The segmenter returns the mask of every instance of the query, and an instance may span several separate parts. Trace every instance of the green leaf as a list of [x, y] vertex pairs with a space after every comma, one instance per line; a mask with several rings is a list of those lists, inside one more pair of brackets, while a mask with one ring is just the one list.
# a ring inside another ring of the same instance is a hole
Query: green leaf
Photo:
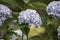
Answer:
[[14, 18], [17, 20], [19, 18], [17, 18], [19, 14], [19, 12], [14, 12], [12, 13]]
[[27, 27], [23, 27], [25, 28], [21, 29], [23, 32], [23, 34], [24, 32], [27, 36], [29, 32], [29, 28]]
[[20, 12], [22, 10], [20, 8], [13, 6], [5, 2], [1, 1], [0, 0], [0, 4], [2, 4], [8, 6], [11, 10], [15, 12], [16, 10], [16, 12]]
[[14, 30], [6, 30], [6, 34], [8, 35], [12, 35], [13, 34], [17, 35], [18, 34], [12, 31]]
[[0, 1], [5, 2], [11, 5], [12, 6], [17, 7], [21, 9], [23, 9], [23, 1], [21, 0], [0, 0]]
[[30, 38], [30, 40], [40, 40], [42, 39], [38, 36], [33, 36], [35, 37]]
[[48, 4], [54, 0], [30, 0], [33, 1], [37, 1], [42, 2], [46, 4]]
[[46, 9], [46, 5], [44, 3], [36, 2], [31, 3], [38, 9]]
[[24, 34], [28, 35], [29, 33], [30, 28], [29, 28], [27, 23], [23, 23], [21, 26], [22, 28], [21, 29]]
[[30, 2], [26, 4], [34, 8], [35, 9], [47, 10], [46, 9], [46, 4], [36, 1], [37, 2], [33, 1], [35, 2]]
[[26, 3], [27, 3], [31, 0], [22, 0]]
[[18, 22], [14, 24], [14, 30], [19, 30], [21, 26], [20, 26]]
[[14, 20], [17, 20], [18, 12], [13, 12], [13, 18], [6, 18], [8, 19], [4, 22], [2, 26], [0, 26], [0, 29], [4, 29], [3, 28], [5, 29], [9, 24], [11, 22]]
[[6, 28], [10, 22], [11, 22], [16, 19], [12, 18], [9, 18], [4, 22], [2, 27]]

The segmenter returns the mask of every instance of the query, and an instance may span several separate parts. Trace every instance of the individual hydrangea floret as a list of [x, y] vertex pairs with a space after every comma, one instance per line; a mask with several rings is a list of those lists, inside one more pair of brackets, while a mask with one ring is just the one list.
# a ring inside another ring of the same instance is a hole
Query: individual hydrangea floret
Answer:
[[57, 30], [58, 32], [58, 37], [60, 40], [60, 25]]
[[11, 15], [12, 12], [7, 6], [0, 4], [0, 25], [1, 27], [4, 22], [8, 17], [11, 18], [12, 18], [12, 13]]
[[50, 3], [48, 4], [50, 5], [48, 5], [46, 10], [48, 14], [48, 15], [52, 15], [51, 14], [59, 18], [60, 18], [60, 1], [54, 1]]
[[33, 25], [32, 24], [36, 26], [40, 26], [42, 24], [41, 19], [39, 15], [36, 10], [28, 9], [24, 11], [22, 11], [20, 12], [18, 17], [18, 21], [20, 25], [21, 24], [25, 22], [29, 24], [29, 25]]
[[14, 26], [17, 21], [18, 20], [13, 20], [13, 21], [9, 23], [9, 28], [14, 28]]

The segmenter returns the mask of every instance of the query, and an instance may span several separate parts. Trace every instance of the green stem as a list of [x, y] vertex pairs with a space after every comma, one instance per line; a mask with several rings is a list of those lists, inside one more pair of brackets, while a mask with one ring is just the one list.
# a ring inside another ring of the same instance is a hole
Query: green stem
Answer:
[[53, 40], [52, 34], [49, 32], [48, 35], [48, 40]]
[[27, 40], [28, 40], [28, 34], [27, 36]]
[[24, 4], [24, 9], [23, 10], [27, 9], [26, 8], [25, 2]]

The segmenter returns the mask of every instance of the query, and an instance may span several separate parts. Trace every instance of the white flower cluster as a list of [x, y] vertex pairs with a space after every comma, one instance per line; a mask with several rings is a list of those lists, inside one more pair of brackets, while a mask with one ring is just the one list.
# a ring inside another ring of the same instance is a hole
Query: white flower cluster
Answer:
[[12, 40], [17, 40], [16, 34], [15, 36], [13, 33], [12, 38]]
[[46, 11], [47, 10], [48, 15], [52, 14], [53, 15], [59, 18], [60, 18], [60, 1], [54, 1], [50, 3], [49, 2], [49, 6], [48, 4]]
[[28, 9], [19, 13], [18, 20], [19, 24], [21, 24], [25, 22], [29, 24], [29, 25], [33, 25], [32, 24], [36, 26], [40, 26], [42, 24], [41, 19], [39, 15], [36, 11], [37, 10]]
[[22, 35], [23, 32], [21, 30], [17, 30], [13, 32], [17, 33], [17, 36], [18, 34], [21, 38], [23, 35], [23, 40], [27, 40], [27, 36], [24, 34]]
[[0, 26], [2, 26], [2, 25], [7, 18], [7, 17], [12, 18], [12, 13], [11, 15], [12, 12], [7, 6], [0, 4]]

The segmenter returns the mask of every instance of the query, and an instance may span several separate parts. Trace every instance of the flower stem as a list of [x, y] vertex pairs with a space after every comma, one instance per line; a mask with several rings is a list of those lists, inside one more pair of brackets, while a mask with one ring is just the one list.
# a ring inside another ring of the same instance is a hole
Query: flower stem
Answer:
[[27, 36], [27, 40], [28, 40], [28, 34]]

